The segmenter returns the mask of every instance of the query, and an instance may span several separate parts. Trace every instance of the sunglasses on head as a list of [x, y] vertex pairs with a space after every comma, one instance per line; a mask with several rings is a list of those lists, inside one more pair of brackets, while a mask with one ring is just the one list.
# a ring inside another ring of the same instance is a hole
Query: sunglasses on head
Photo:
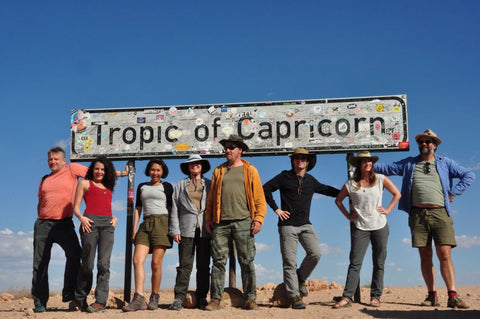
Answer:
[[227, 149], [229, 150], [233, 150], [238, 147], [236, 146], [238, 145], [233, 144], [227, 145], [224, 147], [226, 151]]
[[434, 143], [434, 141], [430, 140], [420, 140], [419, 139], [418, 144], [421, 145], [424, 143], [428, 145], [429, 144]]

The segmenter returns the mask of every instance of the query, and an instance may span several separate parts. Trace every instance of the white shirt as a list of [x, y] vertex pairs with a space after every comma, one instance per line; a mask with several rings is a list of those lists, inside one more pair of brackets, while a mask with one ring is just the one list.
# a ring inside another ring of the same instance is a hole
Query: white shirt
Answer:
[[376, 181], [375, 185], [366, 188], [362, 187], [357, 188], [357, 184], [354, 180], [350, 180], [345, 184], [353, 205], [360, 217], [355, 222], [356, 227], [361, 230], [368, 231], [378, 230], [384, 227], [387, 223], [386, 216], [377, 211], [377, 207], [382, 206], [383, 187], [384, 175], [380, 174], [376, 174]]

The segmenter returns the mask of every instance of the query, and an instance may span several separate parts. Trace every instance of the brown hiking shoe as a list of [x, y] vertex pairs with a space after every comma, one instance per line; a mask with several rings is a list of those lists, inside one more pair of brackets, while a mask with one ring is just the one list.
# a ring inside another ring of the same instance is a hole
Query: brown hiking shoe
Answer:
[[436, 307], [440, 306], [439, 301], [438, 303], [438, 298], [434, 296], [429, 294], [426, 298], [420, 305], [423, 306], [431, 306]]
[[449, 298], [447, 303], [447, 307], [452, 308], [468, 309], [469, 307], [466, 303], [457, 296], [454, 296]]
[[209, 311], [213, 311], [218, 310], [221, 308], [220, 304], [220, 300], [216, 299], [212, 299], [207, 305], [206, 307], [205, 305], [205, 310]]
[[260, 309], [255, 300], [251, 299], [245, 301], [244, 309], [249, 310], [258, 310]]
[[301, 295], [297, 294], [295, 297], [291, 298], [291, 303], [292, 309], [305, 309], [306, 307], [305, 303], [304, 303]]

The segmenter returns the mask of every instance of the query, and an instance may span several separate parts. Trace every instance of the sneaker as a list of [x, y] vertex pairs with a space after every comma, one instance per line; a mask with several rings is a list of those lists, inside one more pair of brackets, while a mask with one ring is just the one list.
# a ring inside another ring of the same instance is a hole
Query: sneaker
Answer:
[[421, 306], [433, 306], [435, 307], [440, 306], [439, 301], [438, 303], [438, 298], [433, 295], [429, 294], [426, 298], [421, 304]]
[[170, 304], [170, 309], [172, 310], [176, 310], [178, 311], [182, 309], [182, 305], [183, 301], [178, 298], [175, 298], [171, 305]]
[[292, 308], [293, 309], [305, 309], [306, 307], [305, 303], [304, 303], [301, 295], [296, 295], [295, 297], [291, 298]]
[[128, 306], [123, 306], [122, 309], [124, 312], [128, 312], [147, 309], [147, 307], [144, 296], [141, 295], [135, 292], [133, 298], [131, 302]]
[[105, 310], [105, 305], [100, 303], [94, 302], [96, 303], [92, 303], [87, 309], [87, 312], [92, 313], [103, 311]]
[[72, 311], [80, 311], [84, 312], [87, 311], [88, 305], [88, 304], [85, 298], [83, 301], [75, 300], [74, 298], [69, 304], [69, 305], [68, 309]]
[[255, 300], [251, 299], [247, 300], [246, 300], [244, 305], [244, 309], [249, 310], [258, 310], [260, 309]]
[[466, 303], [457, 296], [454, 296], [449, 298], [447, 303], [447, 307], [452, 308], [468, 309], [469, 307]]
[[298, 285], [300, 296], [303, 297], [308, 296], [308, 291], [307, 286], [305, 281], [301, 281], [299, 275], [298, 277], [298, 272], [297, 270]]
[[220, 300], [216, 299], [211, 299], [211, 301], [205, 306], [205, 310], [208, 311], [212, 311], [219, 310], [221, 308], [220, 304]]
[[154, 310], [158, 309], [159, 299], [159, 294], [151, 293], [149, 301], [147, 308], [150, 310]]
[[41, 304], [37, 304], [33, 310], [36, 313], [41, 313], [46, 312], [46, 308], [45, 306]]

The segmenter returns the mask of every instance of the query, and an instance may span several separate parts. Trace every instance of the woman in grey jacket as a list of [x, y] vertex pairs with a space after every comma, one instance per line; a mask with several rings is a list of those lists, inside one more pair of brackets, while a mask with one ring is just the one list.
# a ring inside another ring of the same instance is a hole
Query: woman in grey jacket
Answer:
[[202, 177], [210, 168], [210, 163], [199, 155], [191, 155], [186, 162], [180, 164], [181, 171], [189, 177], [178, 182], [174, 188], [172, 212], [170, 219], [169, 234], [178, 245], [179, 261], [179, 265], [177, 269], [176, 281], [174, 289], [175, 298], [170, 307], [173, 310], [181, 310], [184, 299], [185, 300], [191, 273], [193, 266], [193, 261], [196, 249], [196, 281], [197, 287], [196, 291], [197, 305], [200, 308], [204, 308], [207, 303], [206, 297], [208, 293], [210, 282], [210, 237], [205, 228], [205, 224], [204, 213], [206, 205], [206, 201], [212, 180]]

